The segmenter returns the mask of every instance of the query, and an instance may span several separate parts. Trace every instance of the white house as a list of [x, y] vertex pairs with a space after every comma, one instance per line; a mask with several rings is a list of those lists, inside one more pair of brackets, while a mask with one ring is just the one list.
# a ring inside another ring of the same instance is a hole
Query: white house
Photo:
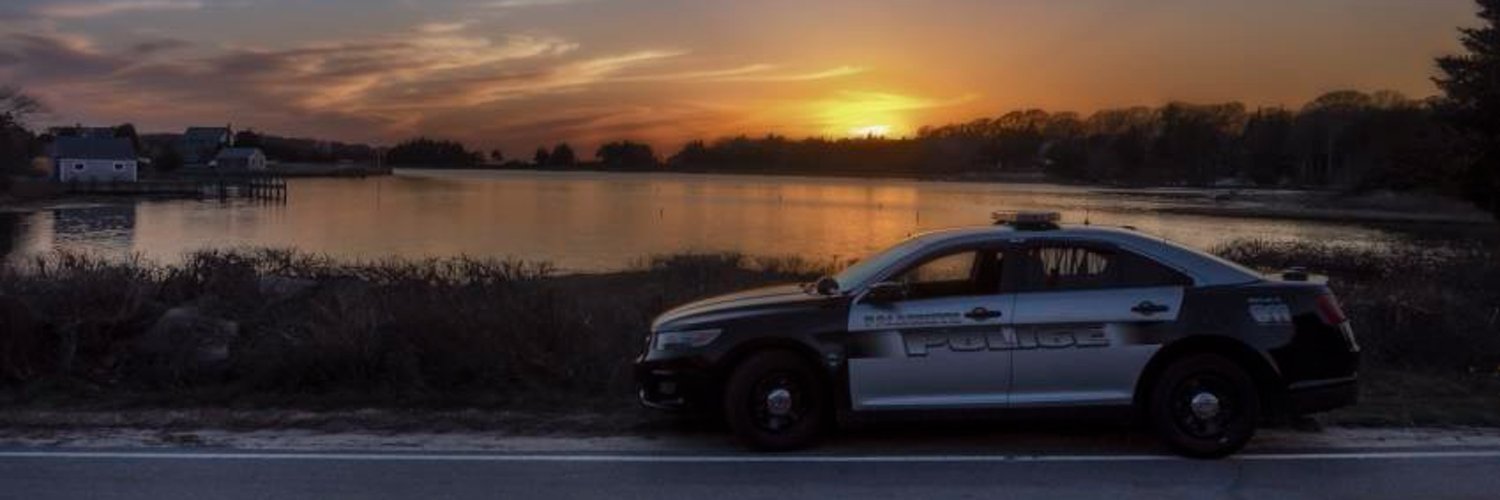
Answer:
[[138, 180], [138, 162], [136, 153], [130, 140], [126, 138], [106, 137], [58, 137], [49, 148], [57, 180], [63, 182], [134, 182]]
[[218, 170], [264, 171], [267, 167], [267, 158], [259, 148], [227, 148], [220, 151], [214, 159], [213, 167]]

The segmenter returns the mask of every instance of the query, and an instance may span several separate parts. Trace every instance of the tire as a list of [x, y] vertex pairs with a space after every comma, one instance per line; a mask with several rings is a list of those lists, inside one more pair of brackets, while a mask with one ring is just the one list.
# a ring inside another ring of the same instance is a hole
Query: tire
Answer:
[[816, 443], [828, 425], [832, 405], [823, 379], [813, 366], [794, 353], [782, 351], [768, 351], [752, 355], [736, 367], [727, 382], [724, 397], [725, 420], [738, 439], [748, 447], [763, 451], [784, 451], [805, 448]]
[[1198, 354], [1185, 357], [1171, 364], [1160, 376], [1152, 389], [1148, 403], [1149, 422], [1158, 436], [1175, 452], [1192, 458], [1221, 458], [1232, 454], [1243, 448], [1254, 435], [1261, 416], [1261, 398], [1253, 379], [1244, 369], [1229, 359], [1215, 354]]

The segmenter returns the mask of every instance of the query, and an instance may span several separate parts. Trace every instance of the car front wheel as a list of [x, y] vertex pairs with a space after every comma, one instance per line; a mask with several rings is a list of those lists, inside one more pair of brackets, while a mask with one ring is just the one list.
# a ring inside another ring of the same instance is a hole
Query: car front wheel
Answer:
[[781, 451], [803, 448], [814, 444], [826, 426], [831, 405], [821, 378], [812, 365], [792, 352], [770, 351], [753, 355], [738, 366], [728, 380], [724, 397], [726, 420], [737, 437], [747, 445], [755, 449], [769, 451]]
[[1156, 433], [1175, 451], [1186, 456], [1198, 458], [1218, 458], [1230, 455], [1242, 449], [1254, 435], [1260, 416], [1260, 397], [1253, 380], [1247, 372], [1234, 362], [1224, 357], [1211, 354], [1197, 354], [1176, 361], [1165, 370], [1154, 385], [1149, 402], [1149, 419]]

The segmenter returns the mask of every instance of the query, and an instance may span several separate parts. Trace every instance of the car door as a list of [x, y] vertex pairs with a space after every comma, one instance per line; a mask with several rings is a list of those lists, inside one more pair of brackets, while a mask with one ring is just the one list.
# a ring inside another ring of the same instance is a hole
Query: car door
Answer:
[[907, 292], [899, 298], [883, 300], [866, 294], [851, 306], [848, 329], [850, 351], [849, 372], [851, 403], [855, 410], [927, 409], [965, 407], [1005, 407], [1011, 378], [1010, 355], [1004, 347], [1013, 334], [1007, 329], [1015, 298], [1001, 288], [1008, 263], [1004, 249], [993, 245], [944, 250], [892, 274], [885, 283], [899, 283]]
[[1021, 276], [1016, 294], [1013, 321], [1019, 341], [1013, 357], [1012, 407], [1131, 404], [1137, 377], [1165, 338], [1176, 326], [1189, 278], [1147, 257], [1111, 245], [1066, 241], [1033, 241], [1016, 254]]

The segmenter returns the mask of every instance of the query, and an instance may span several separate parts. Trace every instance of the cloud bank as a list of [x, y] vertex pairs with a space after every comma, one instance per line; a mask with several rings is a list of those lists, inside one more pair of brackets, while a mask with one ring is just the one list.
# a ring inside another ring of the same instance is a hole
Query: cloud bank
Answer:
[[[580, 138], [606, 139], [606, 133], [653, 130], [663, 137], [725, 121], [721, 107], [668, 99], [652, 105], [614, 101], [580, 103], [591, 91], [604, 95], [624, 88], [687, 85], [801, 82], [847, 77], [866, 70], [850, 66], [788, 72], [773, 64], [755, 63], [723, 68], [690, 68], [689, 50], [668, 48], [584, 53], [577, 42], [555, 36], [535, 34], [477, 34], [467, 22], [427, 22], [396, 32], [344, 41], [300, 43], [278, 48], [211, 45], [163, 35], [137, 36], [129, 43], [105, 44], [87, 36], [55, 29], [13, 30], [0, 35], [0, 81], [16, 81], [60, 111], [60, 118], [81, 121], [134, 121], [150, 127], [173, 128], [189, 124], [233, 121], [282, 132], [355, 140], [393, 141], [416, 133], [451, 136], [481, 144], [516, 140], [547, 141]], [[50, 4], [36, 10], [54, 16], [96, 16], [136, 9], [187, 8], [201, 4], [171, 0], [140, 0], [81, 4]]]
[[99, 17], [131, 12], [174, 10], [198, 10], [204, 7], [203, 1], [195, 0], [104, 0], [102, 1], [91, 1], [48, 3], [37, 6], [32, 10], [36, 15], [46, 18], [59, 18], [63, 19]]

